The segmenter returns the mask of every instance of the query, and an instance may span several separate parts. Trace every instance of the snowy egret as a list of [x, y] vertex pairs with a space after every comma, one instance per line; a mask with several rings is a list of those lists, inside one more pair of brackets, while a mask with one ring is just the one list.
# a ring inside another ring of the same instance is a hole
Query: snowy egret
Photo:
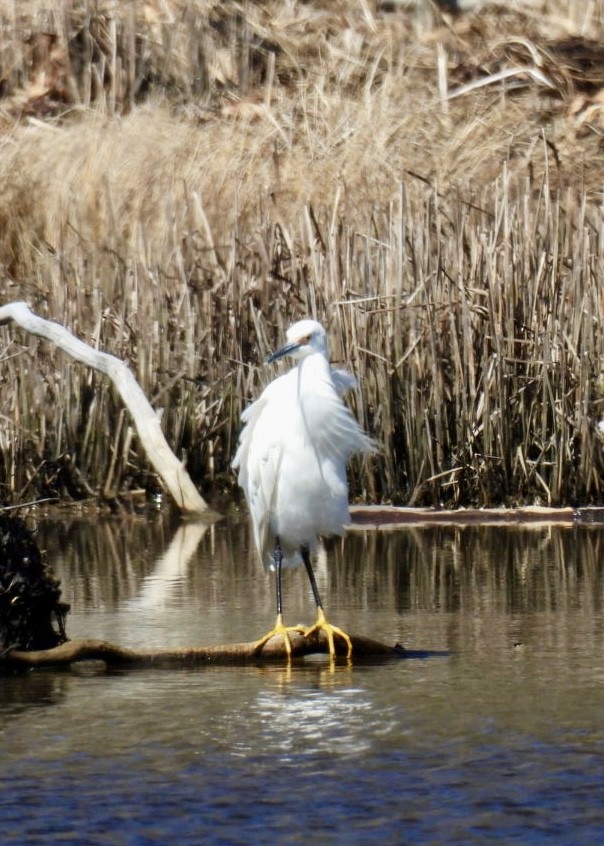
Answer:
[[[283, 636], [287, 654], [291, 655], [290, 631], [303, 632], [307, 636], [322, 630], [327, 635], [330, 654], [335, 655], [334, 635], [343, 638], [351, 655], [353, 645], [348, 635], [327, 620], [313, 572], [310, 555], [317, 548], [319, 536], [343, 535], [349, 512], [346, 461], [355, 453], [375, 452], [375, 444], [362, 430], [342, 399], [344, 392], [356, 384], [354, 377], [345, 371], [331, 369], [329, 363], [326, 331], [317, 321], [305, 319], [294, 324], [287, 332], [287, 343], [267, 359], [267, 364], [289, 354], [297, 360], [297, 365], [268, 385], [259, 398], [246, 409], [242, 415], [243, 427], [233, 465], [249, 506], [257, 550], [264, 565], [276, 573], [277, 618], [274, 628], [257, 643], [258, 652], [274, 634]], [[317, 610], [317, 622], [308, 629], [285, 626], [283, 620], [281, 568], [305, 564]]]

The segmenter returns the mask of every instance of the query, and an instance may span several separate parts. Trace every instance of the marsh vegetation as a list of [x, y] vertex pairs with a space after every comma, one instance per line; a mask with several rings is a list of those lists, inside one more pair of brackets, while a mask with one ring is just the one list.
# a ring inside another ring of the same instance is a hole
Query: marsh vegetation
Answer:
[[[596, 423], [603, 415], [604, 308], [600, 280], [604, 257], [604, 222], [601, 209], [604, 55], [596, 40], [604, 34], [602, 2], [488, 3], [455, 15], [432, 3], [326, 2], [99, 2], [52, 0], [46, 4], [0, 0], [0, 299], [25, 300], [41, 316], [61, 322], [87, 342], [126, 360], [162, 418], [168, 440], [206, 496], [217, 497], [234, 484], [230, 469], [242, 409], [273, 374], [262, 362], [295, 318], [312, 314], [329, 327], [333, 360], [351, 367], [361, 384], [353, 399], [358, 417], [381, 445], [370, 465], [352, 467], [351, 486], [356, 498], [418, 504], [594, 503], [604, 501], [603, 456]], [[103, 378], [12, 327], [0, 333], [0, 485], [5, 503], [42, 495], [106, 498], [158, 488], [124, 410]]]

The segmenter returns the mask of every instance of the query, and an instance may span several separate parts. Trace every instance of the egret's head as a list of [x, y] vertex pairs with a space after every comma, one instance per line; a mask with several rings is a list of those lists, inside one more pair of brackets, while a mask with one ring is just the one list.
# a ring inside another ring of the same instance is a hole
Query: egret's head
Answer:
[[286, 333], [287, 343], [267, 359], [268, 364], [286, 355], [290, 355], [298, 359], [319, 352], [327, 356], [327, 336], [324, 328], [316, 321], [309, 319], [304, 319], [293, 324]]

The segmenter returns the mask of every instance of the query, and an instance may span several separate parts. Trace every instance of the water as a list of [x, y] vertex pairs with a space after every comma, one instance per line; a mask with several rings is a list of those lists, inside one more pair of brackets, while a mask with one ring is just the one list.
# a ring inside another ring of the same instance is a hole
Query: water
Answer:
[[[352, 532], [317, 563], [317, 578], [332, 620], [353, 631], [404, 644], [412, 657], [392, 663], [356, 666], [314, 658], [292, 666], [102, 673], [86, 667], [70, 673], [39, 672], [0, 680], [0, 844], [183, 844], [382, 844], [591, 844], [604, 838], [604, 736], [602, 704], [604, 690], [602, 530], [598, 528], [455, 528], [403, 529], [393, 533]], [[70, 637], [94, 636], [135, 647], [189, 645], [253, 639], [273, 624], [273, 584], [256, 563], [245, 524], [224, 522], [207, 528], [178, 524], [159, 516], [155, 519], [39, 521], [37, 534], [74, 609], [67, 619]], [[285, 576], [286, 621], [313, 621], [312, 599], [302, 570]]]

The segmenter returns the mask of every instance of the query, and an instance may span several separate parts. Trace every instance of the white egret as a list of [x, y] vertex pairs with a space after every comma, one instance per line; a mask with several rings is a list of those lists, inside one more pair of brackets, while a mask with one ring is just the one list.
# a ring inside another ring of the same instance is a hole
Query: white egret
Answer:
[[[267, 364], [289, 354], [297, 360], [297, 365], [268, 385], [259, 398], [244, 411], [242, 418], [244, 425], [233, 464], [250, 510], [256, 547], [264, 566], [276, 572], [277, 619], [274, 628], [256, 644], [259, 651], [274, 634], [283, 636], [287, 654], [291, 654], [290, 631], [303, 631], [307, 636], [321, 630], [327, 635], [330, 654], [335, 655], [334, 635], [343, 638], [351, 655], [353, 645], [348, 635], [327, 620], [313, 573], [310, 556], [317, 546], [319, 536], [342, 535], [349, 516], [346, 463], [352, 454], [375, 452], [375, 444], [362, 430], [340, 397], [355, 384], [355, 378], [345, 371], [331, 369], [329, 363], [326, 331], [317, 321], [305, 319], [294, 324], [287, 332], [287, 343], [267, 359]], [[284, 626], [280, 570], [302, 564], [306, 567], [317, 610], [317, 622], [308, 629]]]

